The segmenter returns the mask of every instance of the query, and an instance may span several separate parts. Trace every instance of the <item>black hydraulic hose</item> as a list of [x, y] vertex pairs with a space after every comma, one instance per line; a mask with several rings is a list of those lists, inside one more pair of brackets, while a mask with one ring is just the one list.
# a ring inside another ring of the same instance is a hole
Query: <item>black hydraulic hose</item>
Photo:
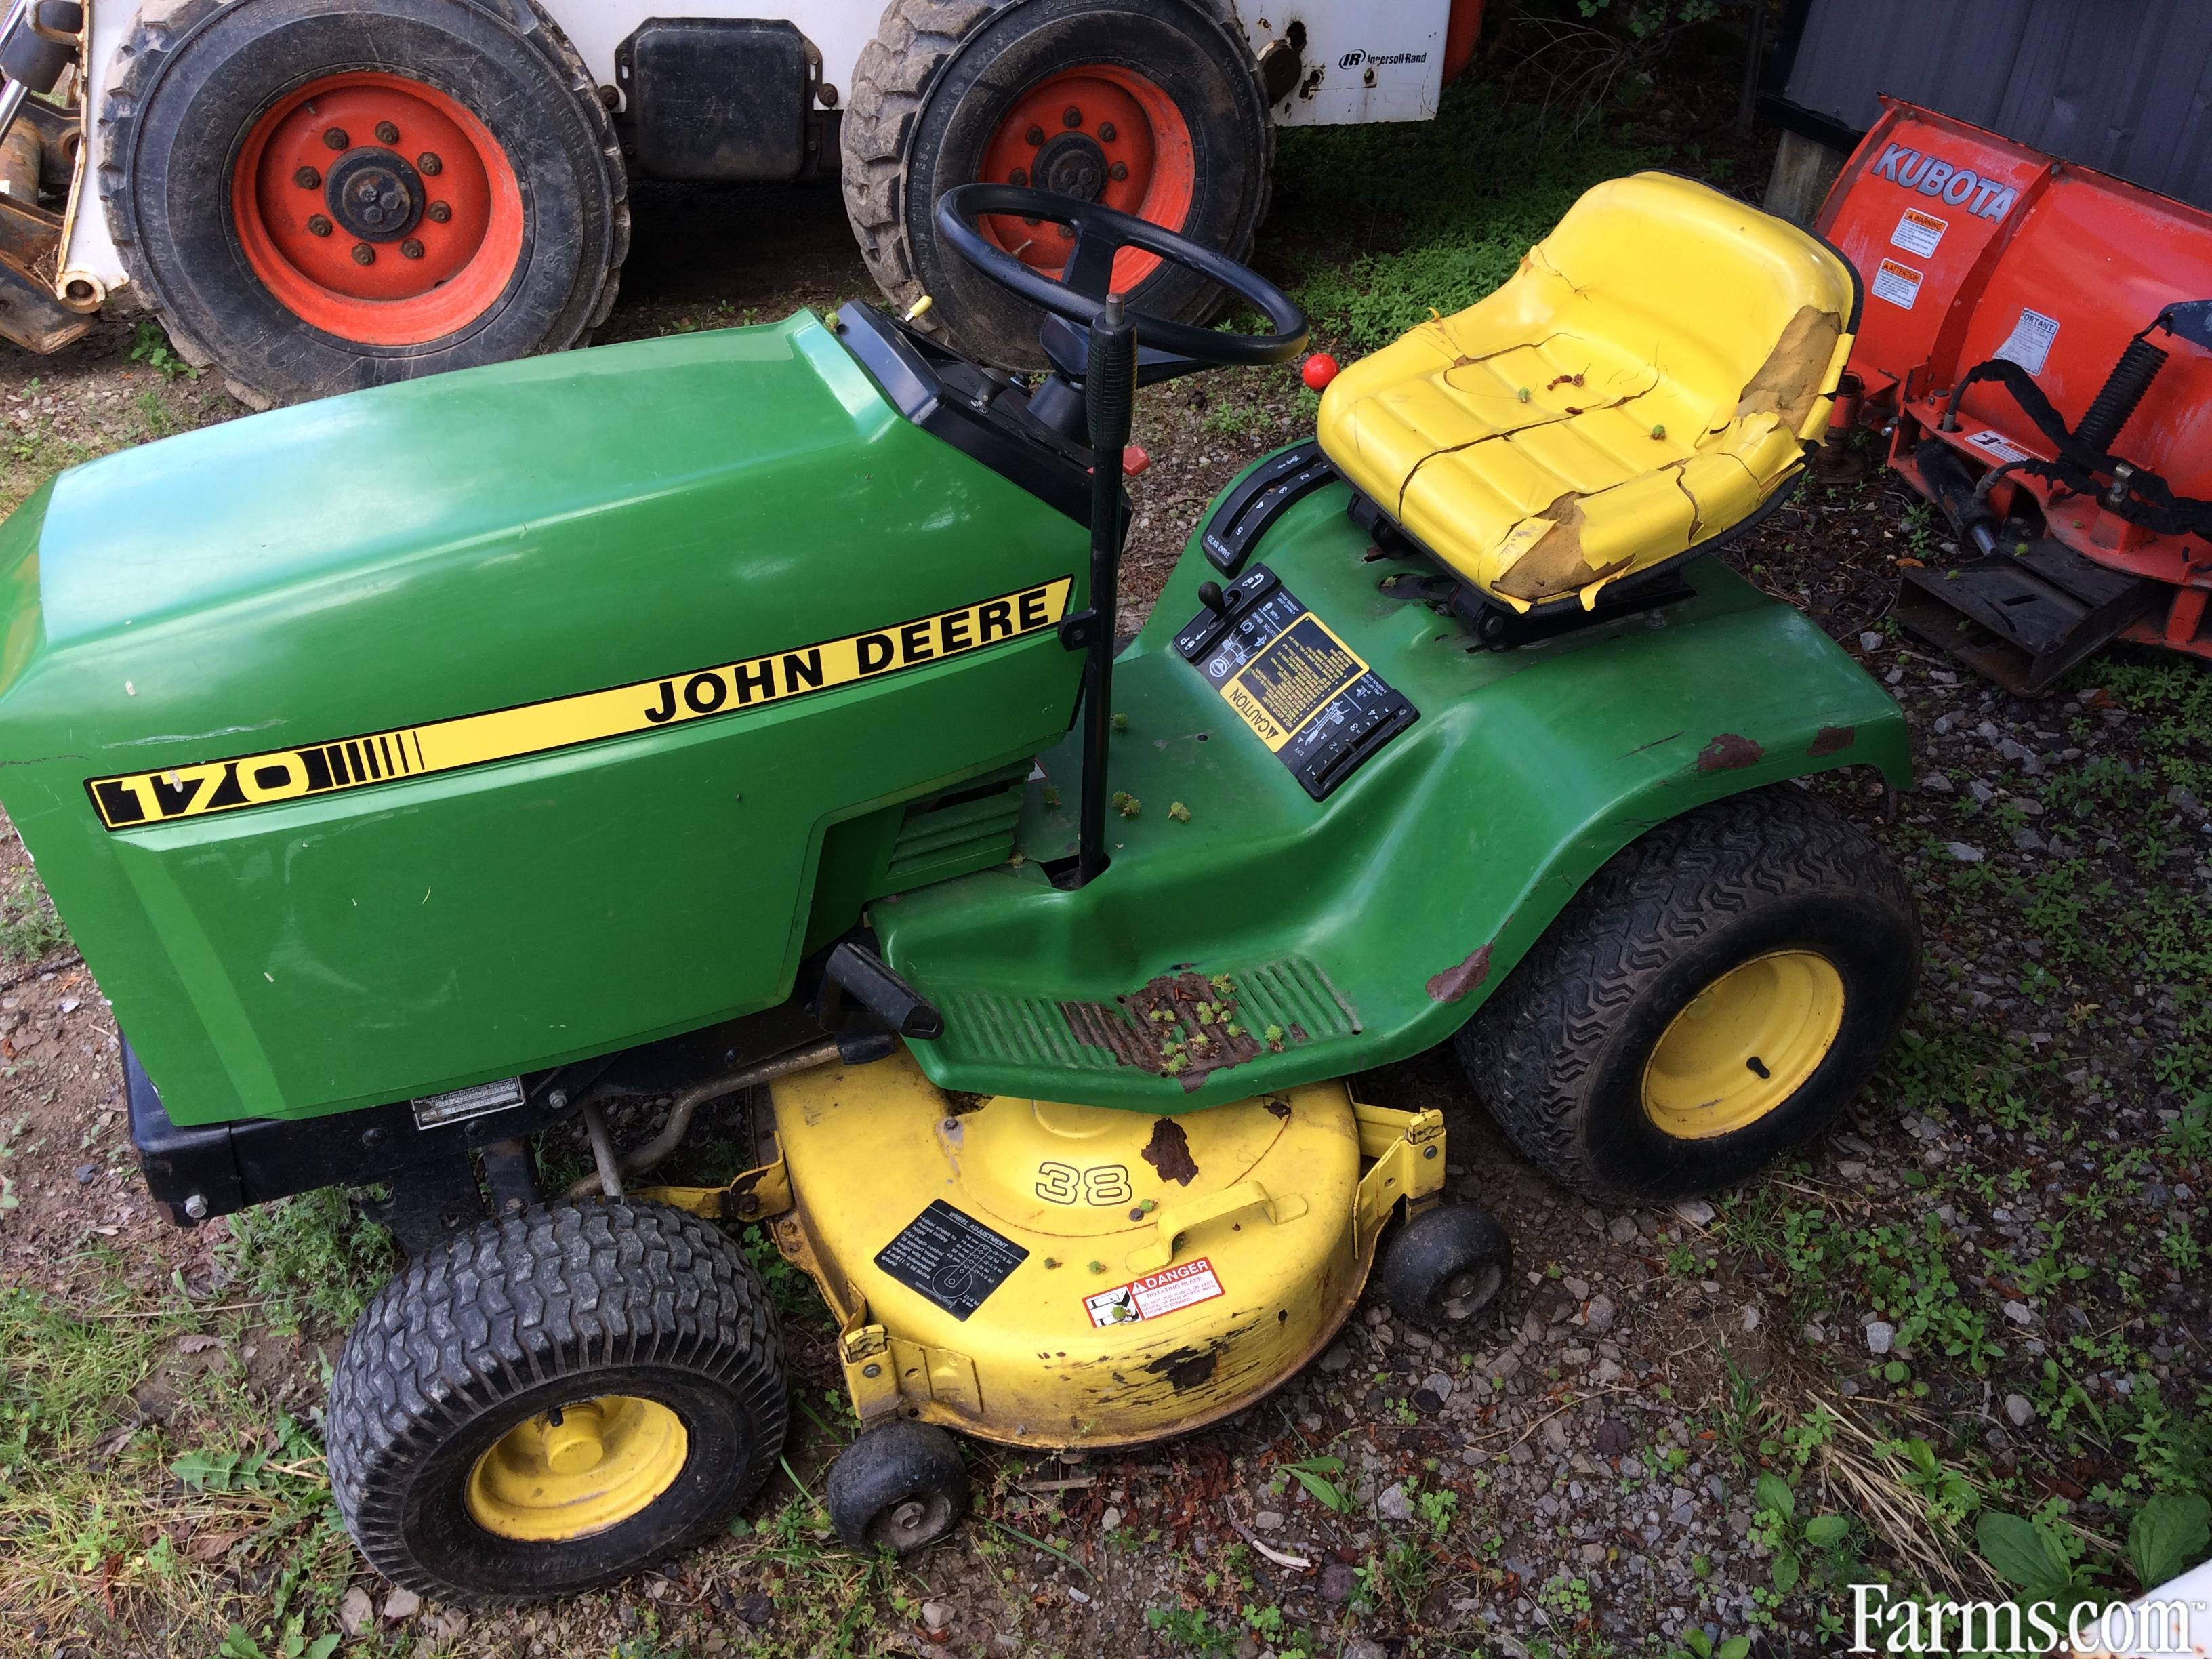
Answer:
[[1084, 769], [1079, 830], [1078, 883], [1086, 883], [1104, 871], [1112, 667], [1117, 615], [1118, 569], [1121, 549], [1123, 455], [1132, 431], [1137, 366], [1136, 331], [1118, 294], [1110, 294], [1090, 331], [1085, 390], [1092, 466], [1090, 583], [1091, 629], [1085, 673]]

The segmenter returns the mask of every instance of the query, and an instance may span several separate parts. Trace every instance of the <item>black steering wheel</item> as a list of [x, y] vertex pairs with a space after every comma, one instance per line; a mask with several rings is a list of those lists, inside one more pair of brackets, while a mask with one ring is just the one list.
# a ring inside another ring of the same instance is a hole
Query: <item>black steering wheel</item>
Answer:
[[[954, 187], [938, 198], [934, 222], [945, 243], [975, 270], [1051, 315], [1087, 330], [1096, 321], [1109, 293], [1115, 256], [1125, 247], [1134, 247], [1209, 278], [1266, 314], [1275, 331], [1267, 335], [1234, 334], [1136, 313], [1130, 313], [1143, 349], [1216, 366], [1278, 364], [1297, 358], [1308, 343], [1310, 325], [1301, 307], [1278, 287], [1243, 264], [1148, 221], [1069, 195], [1010, 185], [979, 183]], [[1076, 233], [1063, 281], [1057, 281], [1004, 250], [983, 234], [975, 222], [983, 215], [1007, 215], [1069, 227]]]

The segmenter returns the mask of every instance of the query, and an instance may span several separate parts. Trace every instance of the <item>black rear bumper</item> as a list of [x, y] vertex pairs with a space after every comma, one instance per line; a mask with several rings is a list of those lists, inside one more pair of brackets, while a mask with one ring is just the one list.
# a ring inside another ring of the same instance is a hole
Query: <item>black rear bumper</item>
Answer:
[[168, 1116], [155, 1087], [125, 1038], [121, 1052], [132, 1140], [149, 1191], [183, 1225], [323, 1187], [368, 1185], [456, 1159], [488, 1143], [535, 1133], [562, 1115], [568, 1102], [554, 1106], [541, 1076], [521, 1104], [430, 1129], [417, 1127], [411, 1103], [404, 1102], [301, 1120], [246, 1119], [219, 1125], [179, 1127]]

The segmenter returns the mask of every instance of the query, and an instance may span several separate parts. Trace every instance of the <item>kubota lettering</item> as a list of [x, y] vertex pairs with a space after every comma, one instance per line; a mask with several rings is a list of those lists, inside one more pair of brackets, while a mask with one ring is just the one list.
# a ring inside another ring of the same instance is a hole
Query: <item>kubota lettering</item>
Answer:
[[1888, 143], [1869, 171], [1869, 174], [1955, 206], [1966, 204], [1972, 216], [1995, 220], [2004, 218], [2018, 200], [2016, 190], [1940, 158], [1923, 153], [1901, 143]]

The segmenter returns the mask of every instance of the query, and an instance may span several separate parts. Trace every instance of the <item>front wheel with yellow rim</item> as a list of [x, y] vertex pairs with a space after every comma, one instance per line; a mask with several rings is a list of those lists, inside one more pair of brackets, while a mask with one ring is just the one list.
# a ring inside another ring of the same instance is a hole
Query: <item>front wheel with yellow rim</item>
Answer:
[[392, 1581], [443, 1601], [479, 1605], [564, 1595], [625, 1576], [726, 1525], [775, 1467], [785, 1432], [784, 1357], [770, 1303], [741, 1249], [712, 1224], [665, 1206], [563, 1202], [462, 1234], [387, 1285], [355, 1326], [336, 1370], [328, 1409], [329, 1465], [342, 1518], [371, 1565]]
[[1712, 801], [1659, 826], [1613, 857], [1585, 885], [1457, 1039], [1470, 1078], [1516, 1146], [1559, 1182], [1597, 1200], [1658, 1202], [1738, 1182], [1820, 1131], [1867, 1082], [1899, 1031], [1917, 983], [1919, 949], [1915, 908], [1901, 876], [1869, 838], [1804, 791], [1787, 785]]

